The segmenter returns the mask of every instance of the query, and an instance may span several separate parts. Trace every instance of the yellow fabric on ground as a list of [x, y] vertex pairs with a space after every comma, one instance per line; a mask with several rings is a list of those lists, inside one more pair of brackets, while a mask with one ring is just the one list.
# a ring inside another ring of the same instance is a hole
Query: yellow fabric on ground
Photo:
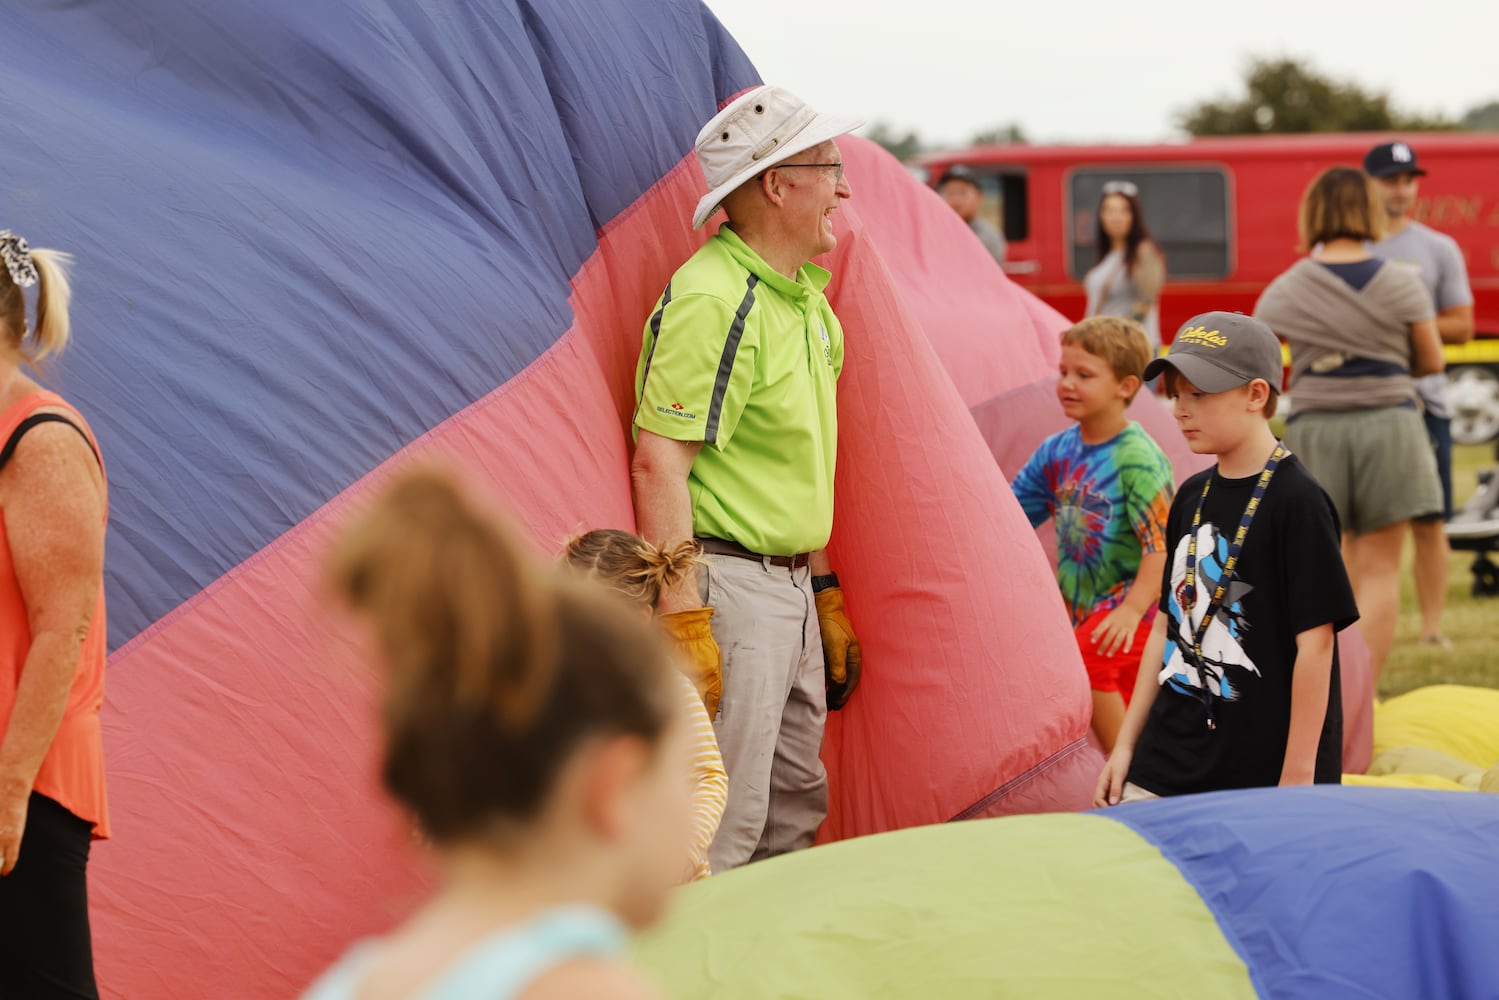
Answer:
[[1417, 689], [1378, 704], [1374, 715], [1374, 755], [1399, 747], [1425, 747], [1474, 764], [1482, 771], [1499, 762], [1499, 690], [1453, 685], [1437, 685]]
[[1429, 774], [1402, 774], [1369, 775], [1343, 774], [1343, 784], [1348, 785], [1399, 788], [1419, 788], [1450, 791], [1471, 791], [1475, 790], [1446, 778]]
[[1435, 775], [1471, 789], [1477, 789], [1484, 770], [1483, 765], [1460, 759], [1432, 748], [1407, 746], [1393, 748], [1383, 751], [1371, 761], [1367, 774], [1375, 776], [1384, 775], [1417, 774]]

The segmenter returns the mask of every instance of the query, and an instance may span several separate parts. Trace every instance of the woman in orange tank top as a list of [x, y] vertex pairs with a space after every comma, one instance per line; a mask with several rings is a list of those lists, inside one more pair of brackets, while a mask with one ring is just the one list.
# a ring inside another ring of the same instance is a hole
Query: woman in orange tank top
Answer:
[[[0, 997], [96, 998], [89, 928], [85, 870], [91, 841], [108, 835], [100, 726], [106, 646], [102, 574], [107, 504], [106, 483], [95, 440], [81, 416], [61, 398], [44, 390], [25, 370], [64, 347], [69, 337], [67, 255], [29, 247], [22, 238], [0, 229]], [[35, 291], [34, 326], [28, 323], [27, 295]]]

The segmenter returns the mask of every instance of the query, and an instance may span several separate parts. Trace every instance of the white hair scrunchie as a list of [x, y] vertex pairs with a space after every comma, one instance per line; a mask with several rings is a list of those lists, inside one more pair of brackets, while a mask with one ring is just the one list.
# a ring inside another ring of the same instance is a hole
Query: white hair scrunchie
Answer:
[[38, 274], [26, 240], [7, 229], [0, 231], [0, 256], [3, 260], [13, 282], [18, 286], [24, 288], [37, 284]]

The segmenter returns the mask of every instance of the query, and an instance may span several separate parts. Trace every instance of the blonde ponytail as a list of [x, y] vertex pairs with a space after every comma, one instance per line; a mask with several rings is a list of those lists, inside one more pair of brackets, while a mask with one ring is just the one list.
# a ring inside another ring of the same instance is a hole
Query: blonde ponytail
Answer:
[[633, 534], [615, 529], [600, 529], [575, 537], [568, 542], [563, 557], [572, 566], [648, 608], [655, 608], [663, 594], [682, 580], [701, 561], [697, 542], [687, 540], [670, 547], [659, 547]]
[[658, 603], [662, 594], [671, 589], [688, 575], [691, 569], [702, 562], [698, 545], [695, 541], [687, 540], [670, 547], [662, 547], [643, 542], [646, 578], [649, 586], [654, 592], [652, 606]]
[[[72, 261], [71, 255], [53, 250], [28, 248], [25, 240], [6, 230], [0, 230], [0, 289], [0, 348], [17, 356], [16, 360], [33, 364], [64, 349], [70, 338], [69, 305], [71, 293], [67, 270]], [[24, 288], [37, 285], [36, 324], [33, 329], [27, 323]]]
[[38, 286], [35, 327], [32, 331], [27, 356], [32, 363], [64, 350], [70, 339], [69, 306], [72, 292], [67, 272], [74, 258], [69, 254], [40, 247], [29, 252], [38, 276]]

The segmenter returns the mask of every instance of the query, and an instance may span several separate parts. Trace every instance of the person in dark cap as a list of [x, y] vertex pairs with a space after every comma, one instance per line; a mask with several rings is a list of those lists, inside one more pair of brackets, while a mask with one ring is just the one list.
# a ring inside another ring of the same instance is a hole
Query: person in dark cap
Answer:
[[1184, 482], [1167, 516], [1166, 563], [1158, 615], [1147, 643], [1128, 712], [1094, 794], [1096, 807], [1161, 796], [1248, 787], [1340, 782], [1342, 735], [1337, 633], [1359, 618], [1340, 554], [1340, 527], [1333, 503], [1311, 474], [1271, 431], [1282, 378], [1280, 341], [1266, 324], [1239, 313], [1210, 312], [1186, 321], [1166, 355], [1145, 367], [1146, 379], [1162, 376], [1179, 426], [1193, 453], [1216, 456], [1216, 465]]
[[978, 176], [966, 165], [956, 164], [946, 170], [937, 184], [937, 191], [949, 205], [970, 228], [998, 264], [1003, 265], [1007, 252], [1007, 246], [1004, 236], [995, 225], [979, 214], [984, 197]]
[[[1455, 240], [1412, 218], [1421, 176], [1425, 176], [1414, 149], [1404, 142], [1388, 142], [1373, 147], [1364, 158], [1364, 169], [1377, 180], [1384, 199], [1388, 235], [1370, 248], [1377, 257], [1415, 268], [1435, 304], [1437, 332], [1444, 344], [1464, 344], [1474, 336], [1474, 301], [1463, 256]], [[1452, 514], [1452, 443], [1446, 373], [1436, 373], [1415, 381], [1423, 407], [1423, 417], [1433, 448], [1443, 495], [1442, 513], [1412, 520], [1411, 525], [1415, 546], [1414, 578], [1422, 617], [1420, 642], [1440, 647], [1450, 646], [1440, 628], [1447, 590], [1450, 550], [1444, 526]]]

